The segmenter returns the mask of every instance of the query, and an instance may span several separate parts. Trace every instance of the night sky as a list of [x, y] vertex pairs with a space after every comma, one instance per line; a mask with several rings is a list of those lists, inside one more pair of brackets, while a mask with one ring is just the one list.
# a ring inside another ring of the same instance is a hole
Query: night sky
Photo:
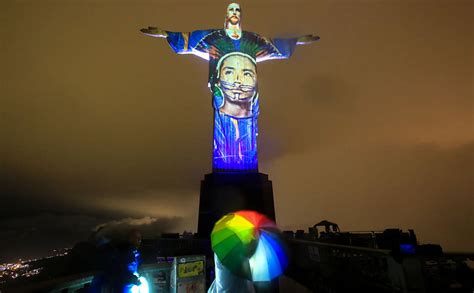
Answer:
[[[208, 65], [198, 57], [174, 54], [165, 40], [142, 36], [138, 29], [151, 25], [174, 32], [223, 27], [226, 1], [60, 0], [3, 0], [0, 4], [0, 75], [1, 79], [0, 152], [0, 262], [25, 257], [47, 255], [52, 248], [68, 246], [88, 237], [90, 231], [99, 225], [111, 227], [139, 226], [150, 237], [165, 231], [196, 231], [200, 179], [211, 170], [212, 125], [213, 118], [210, 93], [207, 87]], [[283, 229], [304, 229], [323, 219], [337, 222], [343, 230], [375, 230], [393, 227], [414, 228], [422, 243], [440, 243], [447, 251], [474, 251], [473, 184], [474, 164], [473, 85], [474, 1], [358, 0], [240, 1], [243, 11], [242, 28], [270, 37], [286, 37], [312, 33], [322, 37], [317, 44], [298, 47], [291, 60], [269, 61], [259, 64], [259, 84], [261, 112], [259, 123], [259, 151], [260, 171], [268, 174], [273, 182], [277, 220]]]

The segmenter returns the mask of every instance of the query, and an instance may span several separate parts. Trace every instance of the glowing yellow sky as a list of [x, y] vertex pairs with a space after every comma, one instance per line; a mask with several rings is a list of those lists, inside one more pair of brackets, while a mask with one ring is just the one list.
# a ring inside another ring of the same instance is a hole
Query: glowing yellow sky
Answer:
[[[260, 169], [273, 179], [277, 219], [284, 228], [305, 228], [323, 219], [337, 222], [343, 230], [381, 229], [391, 227], [414, 228], [422, 242], [442, 243], [448, 250], [474, 250], [474, 238], [465, 230], [473, 226], [473, 79], [474, 5], [472, 1], [403, 1], [399, 0], [359, 1], [293, 1], [243, 1], [243, 28], [271, 37], [314, 33], [322, 37], [318, 44], [297, 48], [292, 60], [266, 62], [259, 65], [259, 87], [261, 98], [259, 147]], [[78, 207], [139, 217], [176, 215], [184, 217], [179, 229], [195, 230], [200, 179], [211, 170], [212, 107], [207, 85], [207, 64], [195, 57], [174, 55], [165, 41], [142, 36], [138, 29], [150, 25], [176, 31], [222, 27], [226, 4], [221, 1], [147, 1], [68, 0], [64, 1], [8, 0], [1, 3], [0, 47], [2, 168], [9, 187], [3, 192], [10, 199], [1, 206], [11, 214], [36, 211], [28, 202], [49, 202], [60, 211], [70, 211]], [[22, 206], [13, 203], [13, 198], [21, 199]]]

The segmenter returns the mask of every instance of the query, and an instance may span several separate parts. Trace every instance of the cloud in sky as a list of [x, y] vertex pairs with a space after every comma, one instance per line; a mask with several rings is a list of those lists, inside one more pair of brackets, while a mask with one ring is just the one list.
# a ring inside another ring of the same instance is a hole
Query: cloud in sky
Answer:
[[135, 218], [129, 218], [131, 217], [122, 219], [110, 221], [105, 223], [102, 223], [95, 227], [95, 238], [98, 239], [114, 240], [121, 239], [126, 239], [127, 233], [133, 229], [139, 230], [143, 238], [157, 238], [161, 233], [172, 232], [176, 232], [180, 222], [182, 219], [178, 217], [170, 218], [155, 218], [151, 217]]

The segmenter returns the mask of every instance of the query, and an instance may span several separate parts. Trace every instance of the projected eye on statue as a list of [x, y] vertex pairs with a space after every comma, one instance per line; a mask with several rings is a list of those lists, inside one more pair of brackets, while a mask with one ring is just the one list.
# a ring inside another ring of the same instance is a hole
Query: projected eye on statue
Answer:
[[227, 171], [235, 171], [254, 172], [258, 171], [257, 146], [259, 103], [259, 97], [257, 89], [257, 63], [267, 60], [289, 58], [292, 54], [296, 45], [308, 44], [320, 39], [316, 36], [309, 35], [293, 38], [267, 38], [252, 32], [242, 31], [241, 26], [241, 6], [235, 2], [228, 5], [223, 29], [198, 30], [187, 33], [167, 31], [152, 27], [140, 30], [145, 34], [154, 37], [166, 38], [171, 48], [178, 54], [192, 54], [209, 61], [209, 86], [212, 93], [214, 112], [213, 161], [213, 168], [214, 172]]

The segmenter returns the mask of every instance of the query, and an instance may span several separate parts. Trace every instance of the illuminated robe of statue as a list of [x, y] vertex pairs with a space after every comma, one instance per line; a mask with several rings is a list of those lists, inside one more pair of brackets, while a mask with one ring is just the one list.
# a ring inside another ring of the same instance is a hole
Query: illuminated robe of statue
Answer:
[[[213, 95], [214, 119], [214, 126], [213, 169], [217, 171], [258, 171], [257, 146], [259, 103], [259, 98], [256, 81], [256, 63], [264, 60], [289, 58], [293, 53], [297, 39], [269, 39], [252, 32], [243, 31], [239, 39], [235, 40], [229, 37], [224, 29], [219, 30], [199, 30], [188, 33], [172, 32], [167, 31], [167, 39], [171, 47], [177, 54], [194, 54], [209, 61], [209, 86]], [[226, 99], [226, 91], [232, 94], [232, 90], [240, 96], [248, 95], [244, 102], [249, 104], [248, 112], [243, 115], [235, 116], [223, 110]], [[230, 80], [225, 80], [224, 74], [231, 75]], [[234, 71], [239, 70], [239, 72], [226, 72], [230, 69]]]

